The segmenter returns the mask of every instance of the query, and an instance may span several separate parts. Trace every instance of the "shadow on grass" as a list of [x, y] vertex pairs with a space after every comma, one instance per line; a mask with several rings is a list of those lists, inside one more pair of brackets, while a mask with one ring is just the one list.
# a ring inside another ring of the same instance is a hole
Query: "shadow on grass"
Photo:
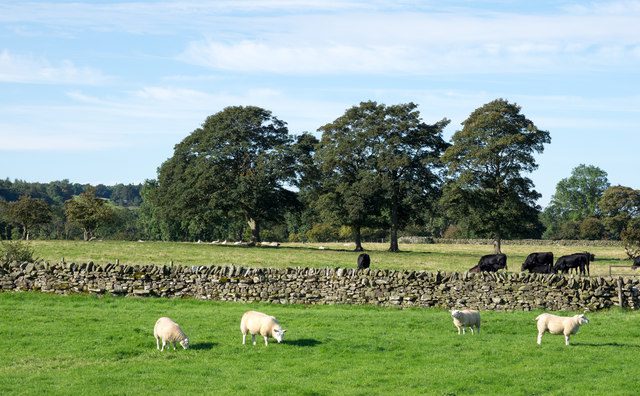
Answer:
[[592, 343], [584, 342], [577, 342], [573, 343], [572, 341], [571, 346], [581, 347], [579, 346], [598, 347], [606, 347], [629, 348], [640, 348], [640, 344], [633, 344], [613, 342]]
[[313, 347], [318, 345], [322, 343], [321, 342], [317, 340], [313, 339], [298, 339], [296, 340], [292, 340], [286, 341], [283, 343], [290, 345], [304, 347]]
[[191, 349], [198, 350], [211, 350], [214, 346], [218, 345], [217, 343], [209, 342], [201, 342], [203, 343], [198, 343], [192, 344], [188, 347]]

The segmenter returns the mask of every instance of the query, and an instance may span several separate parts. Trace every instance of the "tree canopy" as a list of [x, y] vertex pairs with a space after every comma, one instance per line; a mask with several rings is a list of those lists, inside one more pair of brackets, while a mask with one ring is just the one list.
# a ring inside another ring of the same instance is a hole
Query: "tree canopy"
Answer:
[[446, 118], [431, 126], [423, 122], [415, 104], [411, 103], [386, 106], [369, 100], [349, 109], [340, 117], [319, 129], [323, 134], [316, 156], [322, 173], [322, 192], [319, 201], [324, 213], [342, 224], [350, 226], [353, 230], [357, 250], [361, 250], [360, 229], [384, 219], [390, 226], [390, 251], [398, 251], [398, 229], [417, 211], [426, 207], [435, 200], [439, 191], [440, 176], [438, 170], [440, 166], [439, 158], [447, 146], [442, 137], [442, 131], [449, 122]]
[[65, 202], [65, 213], [70, 222], [78, 224], [83, 230], [84, 240], [89, 241], [94, 237], [96, 228], [112, 219], [113, 212], [107, 204], [105, 200], [97, 197], [95, 188], [91, 187], [86, 189], [83, 193]]
[[535, 170], [538, 166], [533, 155], [544, 151], [544, 143], [550, 143], [550, 133], [539, 129], [520, 112], [520, 106], [510, 103], [503, 99], [497, 99], [477, 109], [462, 123], [463, 128], [455, 133], [452, 138], [453, 144], [444, 153], [443, 160], [448, 166], [448, 182], [443, 192], [442, 204], [453, 219], [466, 222], [477, 234], [496, 239], [496, 251], [500, 252], [500, 240], [505, 237], [513, 238], [532, 235], [540, 231], [540, 224], [537, 217], [539, 209], [535, 202], [541, 195], [534, 190], [532, 181], [522, 174]]
[[22, 239], [28, 240], [32, 228], [47, 223], [51, 221], [52, 215], [49, 205], [42, 199], [32, 198], [26, 195], [22, 195], [18, 201], [12, 202], [9, 205], [9, 215], [11, 219], [22, 227]]
[[296, 198], [284, 186], [293, 183], [296, 175], [295, 160], [291, 150], [292, 142], [285, 123], [263, 108], [249, 106], [234, 106], [208, 117], [199, 129], [195, 130], [175, 147], [173, 156], [163, 163], [159, 169], [156, 192], [148, 194], [158, 208], [156, 213], [161, 219], [164, 236], [169, 239], [196, 238], [209, 238], [230, 232], [218, 228], [220, 224], [228, 224], [228, 219], [245, 222], [251, 228], [251, 239], [255, 242], [260, 240], [260, 227], [264, 222], [281, 217], [284, 209]]

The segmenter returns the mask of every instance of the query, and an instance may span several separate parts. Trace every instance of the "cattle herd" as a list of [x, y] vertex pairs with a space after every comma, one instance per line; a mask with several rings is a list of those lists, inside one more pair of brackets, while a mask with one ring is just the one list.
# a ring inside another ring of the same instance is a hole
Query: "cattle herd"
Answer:
[[[554, 265], [554, 256], [552, 252], [535, 252], [528, 255], [521, 267], [521, 272], [541, 273], [545, 274], [558, 273], [569, 273], [573, 271], [582, 275], [590, 275], [590, 271], [589, 267], [590, 263], [595, 260], [595, 256], [588, 252], [575, 253], [559, 257]], [[469, 269], [469, 272], [495, 272], [501, 269], [507, 269], [507, 256], [504, 254], [489, 254], [481, 257], [477, 265]]]
[[[576, 253], [560, 256], [554, 265], [554, 256], [552, 252], [535, 252], [528, 255], [521, 267], [522, 272], [540, 273], [544, 274], [559, 273], [570, 273], [573, 271], [582, 275], [590, 275], [589, 264], [596, 259], [594, 254], [587, 252]], [[468, 270], [470, 272], [496, 272], [501, 269], [507, 269], [507, 256], [504, 254], [490, 254], [482, 256], [477, 264]], [[363, 253], [358, 256], [357, 265], [358, 269], [370, 268], [370, 255]], [[640, 257], [635, 259], [634, 266], [640, 266]]]

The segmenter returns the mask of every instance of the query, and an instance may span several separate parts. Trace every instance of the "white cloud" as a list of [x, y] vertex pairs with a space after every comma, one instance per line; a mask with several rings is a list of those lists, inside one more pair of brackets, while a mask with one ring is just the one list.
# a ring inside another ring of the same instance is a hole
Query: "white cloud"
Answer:
[[78, 85], [92, 85], [104, 83], [110, 79], [97, 70], [92, 68], [74, 66], [73, 62], [63, 60], [57, 64], [53, 64], [46, 59], [14, 54], [4, 49], [0, 54], [0, 82], [17, 83], [71, 84]]

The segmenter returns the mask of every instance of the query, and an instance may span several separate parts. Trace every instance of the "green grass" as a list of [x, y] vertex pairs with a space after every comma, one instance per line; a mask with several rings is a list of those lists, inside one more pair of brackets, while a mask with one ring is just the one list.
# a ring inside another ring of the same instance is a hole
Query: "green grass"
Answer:
[[[358, 253], [352, 251], [353, 244], [296, 244], [288, 243], [278, 248], [253, 248], [192, 243], [100, 241], [87, 242], [75, 241], [31, 241], [36, 256], [50, 262], [58, 262], [64, 257], [66, 261], [78, 263], [92, 261], [99, 264], [113, 263], [118, 259], [123, 264], [167, 264], [172, 261], [176, 264], [187, 265], [237, 265], [249, 267], [355, 267]], [[409, 270], [448, 271], [464, 271], [477, 264], [479, 256], [492, 253], [492, 246], [482, 245], [420, 244], [401, 245], [401, 253], [389, 253], [387, 244], [369, 243], [364, 245], [372, 259], [372, 268], [379, 268]], [[608, 275], [608, 266], [612, 264], [630, 265], [629, 261], [622, 260], [626, 257], [622, 247], [574, 247], [543, 245], [534, 246], [520, 245], [504, 245], [503, 251], [508, 257], [509, 270], [517, 272], [528, 254], [537, 251], [552, 251], [556, 257], [565, 254], [588, 250], [596, 255], [596, 262], [591, 264], [591, 275]], [[326, 250], [319, 250], [319, 246], [324, 246]]]
[[[390, 395], [453, 394], [558, 395], [573, 394], [632, 395], [640, 386], [636, 358], [640, 350], [640, 313], [618, 310], [590, 313], [590, 320], [573, 339], [571, 347], [565, 347], [562, 336], [544, 335], [542, 346], [536, 346], [535, 312], [483, 312], [482, 334], [458, 336], [447, 311], [431, 309], [399, 309], [355, 306], [305, 306], [226, 303], [183, 299], [152, 299], [50, 295], [35, 293], [0, 293], [0, 394], [108, 395], [135, 394], [183, 395], [188, 394]], [[241, 346], [239, 321], [243, 311], [256, 308], [277, 316], [288, 331], [284, 344]], [[192, 349], [160, 352], [156, 350], [152, 330], [156, 319], [164, 314], [179, 322], [190, 338]]]

